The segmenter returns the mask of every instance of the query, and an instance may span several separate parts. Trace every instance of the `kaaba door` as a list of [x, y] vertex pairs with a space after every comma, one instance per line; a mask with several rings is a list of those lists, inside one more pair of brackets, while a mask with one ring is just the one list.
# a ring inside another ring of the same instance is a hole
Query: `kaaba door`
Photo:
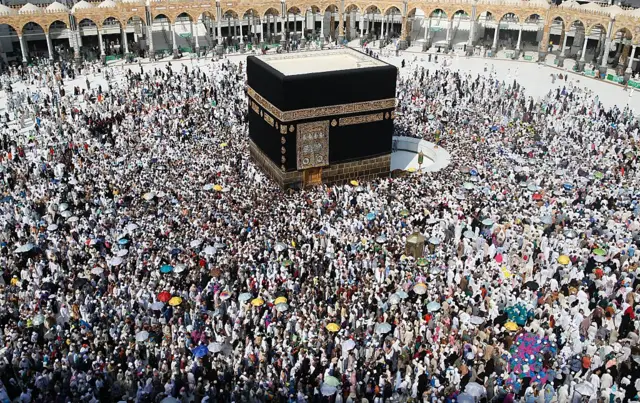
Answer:
[[322, 167], [313, 168], [305, 169], [303, 174], [304, 186], [305, 187], [313, 186], [322, 184]]

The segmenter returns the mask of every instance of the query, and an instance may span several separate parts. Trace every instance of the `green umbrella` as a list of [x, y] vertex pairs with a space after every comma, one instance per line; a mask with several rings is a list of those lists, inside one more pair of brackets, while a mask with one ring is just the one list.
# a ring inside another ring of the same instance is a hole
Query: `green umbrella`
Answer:
[[417, 265], [420, 266], [426, 266], [428, 263], [427, 259], [423, 257], [417, 259]]
[[404, 209], [402, 210], [401, 210], [399, 214], [400, 214], [401, 217], [407, 217], [409, 215], [409, 211], [405, 209]]
[[335, 377], [331, 376], [326, 376], [328, 377], [325, 377], [324, 383], [330, 386], [337, 387], [339, 384], [340, 386], [340, 381]]
[[601, 248], [597, 248], [599, 249], [595, 249], [593, 252], [595, 255], [602, 256], [606, 255], [607, 252], [603, 249]]
[[594, 177], [597, 179], [602, 179], [604, 176], [605, 175], [601, 172], [597, 171], [594, 173]]

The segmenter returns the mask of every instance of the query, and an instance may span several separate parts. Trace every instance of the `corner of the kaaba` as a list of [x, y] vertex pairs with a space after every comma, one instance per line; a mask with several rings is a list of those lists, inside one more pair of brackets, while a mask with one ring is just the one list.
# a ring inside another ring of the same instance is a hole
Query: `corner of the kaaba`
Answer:
[[329, 184], [345, 182], [355, 179], [361, 180], [390, 175], [392, 140], [393, 135], [397, 70], [395, 66], [384, 63], [371, 67], [363, 67], [346, 70], [288, 75], [283, 74], [258, 57], [250, 57], [247, 61], [247, 93], [249, 97], [249, 129], [251, 144], [251, 155], [264, 172], [282, 188], [300, 188], [321, 183]]

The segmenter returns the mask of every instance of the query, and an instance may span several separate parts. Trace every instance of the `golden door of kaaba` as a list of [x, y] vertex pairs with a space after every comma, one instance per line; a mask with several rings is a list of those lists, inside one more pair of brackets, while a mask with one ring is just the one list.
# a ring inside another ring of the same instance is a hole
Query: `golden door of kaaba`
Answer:
[[322, 184], [322, 168], [318, 167], [319, 168], [311, 168], [304, 170], [304, 174], [303, 178], [304, 182], [304, 187], [314, 186]]

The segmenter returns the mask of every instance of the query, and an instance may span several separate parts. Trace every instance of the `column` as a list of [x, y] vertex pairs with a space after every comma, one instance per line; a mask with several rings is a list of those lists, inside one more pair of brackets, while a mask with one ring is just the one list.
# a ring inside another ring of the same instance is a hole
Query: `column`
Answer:
[[294, 39], [297, 39], [297, 15], [295, 12], [293, 15], [293, 35]]
[[[280, 27], [279, 34], [280, 32], [280, 40], [281, 42], [286, 40], [285, 33], [285, 20], [280, 16], [278, 16], [276, 21], [279, 23]], [[276, 24], [276, 34], [278, 33], [278, 29], [277, 31], [278, 26]]]
[[452, 19], [448, 21], [448, 22], [446, 34], [446, 44], [447, 48], [450, 48], [451, 42], [451, 33], [452, 29], [453, 19]]
[[176, 33], [176, 22], [174, 22], [172, 28], [172, 39], [173, 43], [172, 46], [174, 54], [177, 54], [178, 47]]
[[[194, 38], [195, 38], [195, 52], [198, 53], [199, 53], [199, 47], [200, 49], [199, 42], [198, 33], [197, 29], [197, 25], [196, 24], [196, 28], [194, 31], [192, 27], [192, 29]], [[192, 25], [193, 27], [193, 24]]]
[[48, 32], [45, 33], [45, 34], [48, 51], [50, 61], [54, 59], [53, 51], [53, 48], [50, 36]]
[[583, 47], [582, 50], [582, 52], [580, 60], [580, 62], [585, 62], [585, 58], [587, 49], [588, 37], [586, 36], [585, 35]]
[[259, 21], [261, 22], [260, 27], [260, 43], [264, 43], [264, 28], [262, 24], [262, 19]]
[[27, 58], [28, 56], [28, 52], [26, 44], [26, 40], [22, 35], [18, 35], [22, 54], [22, 62], [26, 64], [28, 60]]
[[605, 41], [604, 51], [601, 64], [601, 68], [607, 68], [609, 55], [610, 50], [611, 40], [608, 38], [606, 38]]
[[521, 24], [519, 24], [518, 40], [517, 41], [516, 51], [518, 51], [520, 50], [521, 42], [522, 33], [523, 29], [523, 25]]
[[105, 56], [105, 52], [104, 47], [102, 35], [102, 28], [100, 27], [98, 27], [97, 32], [98, 32], [98, 36], [100, 51], [101, 56]]
[[381, 29], [381, 41], [386, 37], [385, 22], [386, 16], [382, 16]]
[[123, 51], [125, 55], [129, 53], [128, 45], [128, 41], [126, 31], [126, 27], [121, 30], [122, 41], [123, 45]]
[[149, 53], [149, 57], [153, 57], [154, 53], [153, 34], [153, 26], [154, 25], [151, 24], [147, 25], [147, 32]]
[[[217, 19], [217, 34], [218, 38], [217, 39], [217, 43], [218, 45], [222, 45], [222, 37], [221, 24], [221, 20], [220, 16]], [[221, 14], [219, 12], [218, 15], [220, 15]]]
[[325, 37], [324, 34], [324, 15], [322, 15], [321, 22], [320, 32], [320, 36], [322, 39], [322, 43], [326, 42], [324, 40]]
[[561, 55], [564, 56], [566, 52], [567, 48], [567, 44], [568, 36], [566, 32], [565, 32], [562, 46]]
[[497, 51], [497, 45], [499, 34], [500, 25], [499, 27], [499, 21], [496, 21], [496, 27], [494, 33], [494, 37], [492, 47], [492, 51], [495, 52]]
[[360, 13], [360, 22], [359, 26], [360, 34], [361, 37], [364, 37], [364, 14], [362, 10]]
[[341, 6], [339, 10], [338, 9], [339, 15], [339, 23], [338, 38], [338, 42], [339, 42], [343, 39], [344, 39], [345, 34], [344, 33], [344, 11]]
[[476, 10], [475, 5], [473, 5], [471, 14], [470, 19], [470, 26], [469, 35], [467, 43], [468, 46], [473, 46], [475, 37], [477, 20], [476, 15]]
[[633, 64], [635, 52], [637, 45], [632, 45], [631, 47], [631, 51], [627, 59], [628, 64], [625, 71], [625, 75], [627, 74], [631, 75], [632, 73]]
[[424, 33], [424, 39], [426, 43], [428, 41], [430, 37], [431, 19], [430, 17], [425, 18], [427, 19], [426, 27]]

